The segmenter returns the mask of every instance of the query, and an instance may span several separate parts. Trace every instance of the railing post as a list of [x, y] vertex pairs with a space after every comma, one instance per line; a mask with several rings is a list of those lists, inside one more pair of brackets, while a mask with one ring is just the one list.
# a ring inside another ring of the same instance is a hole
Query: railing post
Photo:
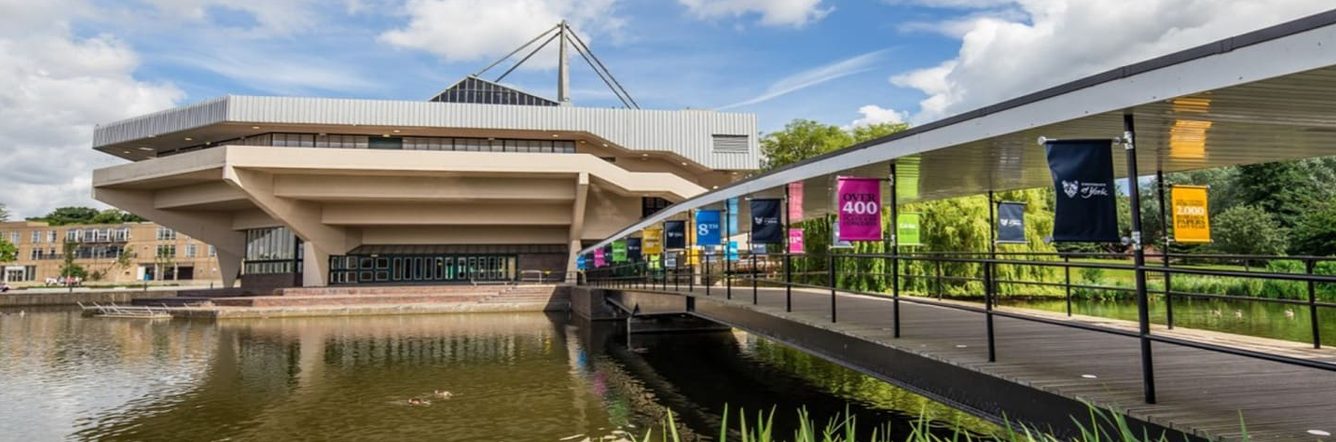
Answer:
[[724, 268], [724, 273], [726, 289], [726, 299], [731, 300], [733, 272], [730, 256], [729, 243], [731, 241], [726, 241], [723, 248]]
[[1143, 390], [1146, 403], [1151, 404], [1157, 403], [1154, 382], [1154, 371], [1149, 314], [1149, 303], [1146, 285], [1145, 258], [1142, 236], [1141, 209], [1139, 187], [1135, 180], [1138, 175], [1135, 142], [1134, 116], [1130, 113], [1124, 113], [1125, 130], [1123, 139], [1127, 164], [1126, 173], [1130, 178], [1129, 193], [1132, 243], [1135, 267], [1134, 274], [1138, 305], [1138, 310], [1141, 362], [1143, 374]]
[[935, 260], [936, 274], [937, 298], [939, 301], [943, 299], [944, 289], [943, 273], [942, 262], [939, 258]]
[[694, 282], [696, 270], [696, 266], [688, 258], [687, 262], [688, 276], [688, 293], [694, 293]]
[[1310, 279], [1307, 281], [1308, 299], [1313, 345], [1315, 349], [1321, 349], [1321, 339], [1318, 308], [1316, 298], [1316, 284], [1311, 278], [1315, 275], [1316, 263], [1314, 259], [1310, 258], [1306, 260], [1306, 273]]
[[791, 295], [792, 287], [792, 257], [788, 250], [786, 251], [784, 256], [785, 276], [785, 282], [786, 312], [792, 312], [792, 299]]
[[702, 253], [704, 261], [704, 277], [705, 293], [708, 297], [712, 294], [710, 293], [712, 284], [710, 269], [710, 254], [706, 253], [702, 249]]
[[1072, 317], [1072, 295], [1071, 276], [1070, 255], [1063, 254], [1064, 262], [1065, 286], [1066, 313], [1068, 317]]
[[833, 248], [829, 253], [828, 266], [828, 281], [830, 288], [831, 300], [831, 317], [832, 323], [837, 322], [836, 290], [836, 273], [835, 268], [836, 260]]
[[751, 252], [751, 267], [750, 274], [752, 279], [752, 283], [753, 305], [758, 305], [758, 286], [757, 263], [754, 245], [752, 245], [753, 248]]
[[983, 263], [983, 267], [985, 290], [985, 309], [988, 358], [988, 362], [996, 362], [996, 353], [993, 310], [993, 268], [990, 258]]
[[896, 164], [893, 160], [889, 165], [890, 214], [891, 222], [888, 245], [890, 249], [890, 263], [893, 304], [893, 337], [898, 339], [901, 335], [900, 306], [900, 298], [898, 230], [898, 200], [896, 168]]
[[1166, 270], [1163, 275], [1164, 289], [1164, 298], [1166, 310], [1166, 325], [1168, 329], [1174, 329], [1173, 300], [1171, 272], [1167, 271], [1169, 266], [1169, 256], [1166, 248], [1162, 255], [1164, 262], [1164, 266]]
[[680, 287], [680, 269], [683, 261], [679, 255], [679, 258], [675, 260], [672, 279], [673, 281], [673, 291], [679, 291]]
[[1171, 274], [1168, 270], [1170, 266], [1169, 253], [1169, 245], [1170, 241], [1169, 230], [1170, 224], [1165, 195], [1165, 187], [1163, 169], [1157, 167], [1156, 176], [1156, 184], [1158, 195], [1158, 202], [1161, 221], [1162, 238], [1161, 251], [1162, 266], [1165, 270], [1163, 274], [1164, 292], [1164, 298], [1166, 309], [1166, 325], [1168, 329], [1174, 329], [1174, 320], [1172, 304], [1172, 293]]

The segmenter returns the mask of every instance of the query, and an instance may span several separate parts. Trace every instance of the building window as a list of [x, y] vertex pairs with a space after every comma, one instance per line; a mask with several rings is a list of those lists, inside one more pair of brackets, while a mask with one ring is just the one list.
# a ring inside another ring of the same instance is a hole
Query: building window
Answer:
[[186, 245], [185, 254], [185, 258], [192, 258], [196, 257], [197, 253], [197, 245], [192, 243]]
[[43, 235], [41, 230], [35, 230], [31, 232], [31, 243], [34, 244], [40, 243]]
[[80, 238], [80, 234], [79, 230], [75, 229], [71, 229], [66, 232], [65, 242], [78, 242], [79, 238]]
[[217, 255], [217, 251], [215, 246], [211, 245], [209, 245], [207, 251], [209, 257], [216, 257]]
[[672, 203], [662, 198], [654, 197], [644, 197], [642, 200], [642, 218], [647, 217], [671, 205]]
[[118, 228], [112, 234], [114, 242], [128, 242], [130, 239], [130, 228]]
[[295, 261], [300, 259], [297, 250], [297, 240], [290, 230], [284, 226], [279, 228], [254, 229], [246, 231], [246, 253], [244, 269], [244, 274], [264, 274], [287, 273], [295, 272]]
[[43, 250], [39, 248], [35, 248], [30, 251], [30, 260], [34, 261], [43, 259]]
[[160, 258], [176, 258], [176, 249], [175, 245], [158, 245], [155, 257]]
[[55, 229], [48, 231], [47, 242], [50, 243], [56, 243], [57, 241], [58, 233]]
[[370, 149], [401, 150], [404, 148], [404, 140], [399, 137], [370, 137], [368, 145], [369, 150]]
[[176, 239], [176, 232], [172, 229], [165, 227], [157, 227], [157, 240], [162, 241], [171, 241]]
[[10, 241], [11, 243], [16, 245], [20, 243], [20, 232], [16, 231], [14, 231], [10, 233]]

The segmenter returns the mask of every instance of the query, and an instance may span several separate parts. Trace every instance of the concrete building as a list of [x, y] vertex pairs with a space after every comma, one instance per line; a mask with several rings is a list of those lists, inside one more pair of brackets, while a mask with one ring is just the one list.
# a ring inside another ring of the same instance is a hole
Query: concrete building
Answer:
[[14, 244], [18, 248], [17, 261], [0, 264], [3, 280], [15, 286], [43, 285], [49, 278], [59, 277], [65, 260], [67, 242], [74, 257], [73, 263], [82, 267], [90, 275], [84, 279], [84, 284], [126, 284], [148, 281], [156, 283], [173, 282], [190, 284], [222, 280], [215, 247], [168, 228], [150, 222], [117, 224], [51, 226], [44, 222], [20, 221], [0, 223], [0, 237]]
[[654, 110], [577, 107], [470, 76], [425, 101], [229, 96], [96, 127], [93, 148], [131, 162], [94, 171], [95, 198], [216, 246], [223, 279], [228, 286], [240, 272], [243, 287], [258, 289], [290, 285], [434, 283], [509, 280], [540, 272], [556, 280], [575, 270], [575, 252], [656, 210], [728, 183], [760, 164], [754, 115], [697, 110]]

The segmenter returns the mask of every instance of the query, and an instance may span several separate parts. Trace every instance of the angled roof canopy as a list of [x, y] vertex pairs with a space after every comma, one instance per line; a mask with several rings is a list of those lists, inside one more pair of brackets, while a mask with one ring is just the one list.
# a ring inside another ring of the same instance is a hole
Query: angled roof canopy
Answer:
[[536, 106], [559, 106], [558, 102], [473, 76], [469, 76], [447, 88], [428, 101], [435, 102], [486, 104], [523, 105]]
[[[693, 209], [718, 205], [730, 198], [758, 195], [781, 196], [784, 184], [805, 182], [804, 206], [809, 217], [830, 213], [831, 187], [836, 176], [888, 176], [890, 162], [897, 163], [900, 203], [1051, 185], [1051, 179], [1038, 138], [1114, 138], [1123, 134], [1123, 115], [1132, 114], [1136, 128], [1136, 157], [1142, 173], [1169, 172], [1336, 155], [1336, 14], [1334, 10], [1112, 70], [840, 150], [743, 180], [671, 206], [582, 251], [587, 253], [610, 242]], [[1118, 176], [1127, 176], [1121, 156], [1115, 162]]]

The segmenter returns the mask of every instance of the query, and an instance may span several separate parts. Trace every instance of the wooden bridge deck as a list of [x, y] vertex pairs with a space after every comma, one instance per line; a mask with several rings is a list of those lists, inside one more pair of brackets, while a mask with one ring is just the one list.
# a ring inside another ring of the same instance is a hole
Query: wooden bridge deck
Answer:
[[[1315, 369], [1163, 343], [1153, 343], [1158, 404], [1144, 403], [1138, 338], [994, 316], [997, 362], [988, 362], [984, 315], [980, 313], [901, 301], [901, 338], [893, 338], [891, 299], [840, 292], [837, 301], [837, 323], [830, 323], [830, 290], [793, 289], [793, 311], [786, 314], [784, 288], [759, 288], [759, 305], [752, 306], [752, 287], [734, 286], [732, 301], [726, 300], [724, 287], [715, 286], [707, 298], [703, 287], [667, 291], [695, 297], [698, 311], [704, 303], [719, 302], [858, 338], [1069, 398], [1089, 401], [1113, 409], [1124, 410], [1129, 416], [1210, 439], [1241, 439], [1240, 418], [1246, 423], [1247, 436], [1254, 440], [1334, 440], [1321, 432], [1336, 433], [1336, 372]], [[1231, 345], [1336, 363], [1336, 349], [1304, 350], [1303, 344], [1245, 338], [1217, 340]], [[1098, 318], [1100, 325], [1134, 328], [1136, 324]], [[1195, 331], [1174, 331], [1202, 342], [1211, 337]], [[1034, 316], [1064, 320], [1068, 318], [1027, 311]], [[625, 291], [662, 291], [624, 288]]]

